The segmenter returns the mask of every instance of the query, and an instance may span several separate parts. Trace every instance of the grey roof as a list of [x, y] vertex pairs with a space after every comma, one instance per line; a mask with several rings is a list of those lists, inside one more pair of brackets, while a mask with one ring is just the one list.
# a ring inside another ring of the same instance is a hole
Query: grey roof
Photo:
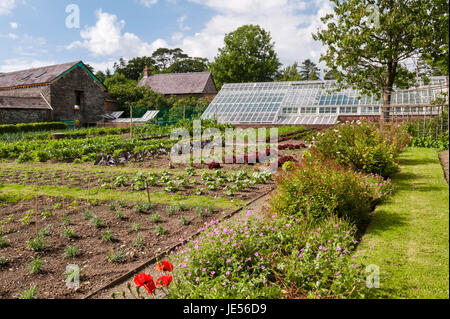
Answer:
[[73, 62], [49, 66], [30, 69], [19, 71], [0, 74], [0, 88], [6, 88], [19, 86], [26, 85], [33, 85], [38, 84], [47, 83], [53, 80], [63, 73], [77, 64], [81, 62], [79, 61]]
[[195, 72], [191, 73], [183, 73], [161, 74], [152, 75], [148, 77], [144, 77], [139, 83], [138, 86], [148, 86], [155, 92], [166, 95], [197, 94], [216, 94], [217, 90], [214, 83], [211, 72]]
[[0, 109], [23, 109], [36, 110], [40, 109], [45, 110], [51, 110], [50, 106], [46, 104], [46, 102], [40, 97], [22, 97], [4, 96], [0, 96]]

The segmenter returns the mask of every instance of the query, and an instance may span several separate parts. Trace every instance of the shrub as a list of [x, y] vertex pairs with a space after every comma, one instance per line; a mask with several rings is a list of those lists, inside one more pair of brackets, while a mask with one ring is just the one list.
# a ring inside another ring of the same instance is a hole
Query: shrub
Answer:
[[28, 247], [33, 251], [42, 251], [44, 248], [45, 242], [43, 238], [38, 236], [38, 237], [30, 239], [27, 243]]
[[314, 138], [314, 147], [312, 151], [315, 160], [326, 159], [334, 159], [339, 164], [346, 166], [351, 166], [356, 170], [368, 173], [373, 173], [388, 177], [398, 170], [398, 166], [396, 160], [402, 149], [410, 143], [405, 126], [394, 124], [372, 123], [368, 121], [359, 121], [356, 123], [347, 123], [335, 126], [335, 127], [318, 133]]
[[388, 182], [384, 182], [381, 177], [373, 176], [369, 178], [360, 173], [354, 172], [350, 169], [346, 169], [337, 165], [331, 161], [313, 164], [303, 163], [291, 172], [281, 174], [277, 180], [277, 192], [272, 196], [270, 204], [271, 210], [283, 216], [297, 216], [311, 223], [321, 222], [332, 215], [347, 219], [359, 225], [366, 223], [375, 201], [381, 200], [390, 190]]
[[[324, 298], [354, 297], [360, 294], [362, 287], [358, 281], [363, 275], [358, 267], [350, 267], [349, 256], [355, 245], [354, 233], [355, 229], [345, 222], [333, 217], [313, 229], [298, 220], [277, 216], [265, 219], [254, 216], [249, 212], [237, 219], [223, 223], [215, 220], [203, 228], [198, 240], [194, 240], [171, 256], [175, 267], [174, 278], [178, 278], [175, 284], [170, 288], [168, 298], [181, 299], [269, 299], [309, 297]], [[351, 262], [356, 265], [356, 261]]]
[[36, 256], [32, 261], [29, 266], [32, 274], [37, 274], [41, 272], [42, 264], [42, 260], [40, 256]]

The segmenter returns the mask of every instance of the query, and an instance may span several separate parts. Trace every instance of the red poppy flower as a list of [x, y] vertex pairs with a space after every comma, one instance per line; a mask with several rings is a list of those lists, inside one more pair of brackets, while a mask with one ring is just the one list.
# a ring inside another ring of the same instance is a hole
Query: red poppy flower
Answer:
[[155, 292], [156, 288], [155, 284], [153, 280], [152, 280], [148, 282], [144, 285], [144, 287], [147, 291], [149, 295], [151, 295]]
[[171, 283], [173, 278], [172, 277], [171, 275], [167, 275], [159, 278], [156, 283], [157, 286], [162, 287], [162, 286], [166, 287]]
[[145, 285], [149, 282], [153, 282], [153, 278], [152, 276], [145, 273], [141, 273], [141, 274], [135, 276], [134, 281], [137, 287], [139, 287], [139, 288]]
[[156, 268], [157, 271], [167, 271], [169, 272], [173, 271], [174, 267], [173, 266], [170, 262], [166, 261], [161, 262], [163, 263], [158, 263], [157, 267]]

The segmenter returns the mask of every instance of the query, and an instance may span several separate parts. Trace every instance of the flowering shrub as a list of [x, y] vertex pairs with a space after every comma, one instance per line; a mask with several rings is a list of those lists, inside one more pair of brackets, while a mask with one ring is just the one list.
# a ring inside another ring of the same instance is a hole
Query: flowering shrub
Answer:
[[[248, 212], [237, 219], [222, 223], [216, 220], [205, 224], [199, 239], [192, 241], [186, 246], [172, 253], [172, 258], [177, 266], [174, 276], [178, 281], [170, 287], [168, 297], [180, 299], [204, 299], [291, 298], [308, 296], [323, 297], [347, 297], [361, 293], [358, 281], [361, 277], [360, 268], [353, 267], [347, 262], [356, 243], [354, 237], [355, 229], [339, 219], [333, 217], [313, 229], [294, 217], [283, 217], [275, 215], [270, 218], [260, 218]], [[358, 263], [353, 261], [354, 266]]]
[[277, 191], [272, 197], [270, 204], [272, 211], [284, 216], [299, 216], [312, 223], [321, 222], [330, 216], [335, 215], [342, 218], [346, 218], [360, 226], [367, 222], [374, 203], [380, 201], [391, 192], [390, 183], [373, 174], [370, 178], [360, 173], [356, 173], [349, 169], [343, 168], [331, 161], [318, 163], [301, 163], [294, 171], [281, 174], [277, 180]]
[[397, 124], [373, 123], [363, 120], [356, 123], [348, 123], [339, 125], [327, 130], [318, 133], [314, 138], [314, 148], [312, 153], [316, 159], [334, 159], [338, 163], [345, 166], [350, 166], [359, 171], [378, 174], [387, 177], [398, 170], [398, 166], [396, 160], [402, 149], [410, 143], [405, 127]]

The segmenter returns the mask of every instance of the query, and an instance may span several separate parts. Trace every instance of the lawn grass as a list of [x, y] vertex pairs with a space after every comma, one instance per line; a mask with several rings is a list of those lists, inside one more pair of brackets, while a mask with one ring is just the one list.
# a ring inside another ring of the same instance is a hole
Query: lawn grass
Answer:
[[[0, 186], [0, 193], [2, 197], [12, 200], [7, 202], [14, 202], [17, 198], [18, 193], [23, 201], [33, 199], [36, 195], [41, 196], [46, 196], [60, 198], [66, 198], [76, 200], [99, 200], [97, 201], [122, 200], [129, 201], [134, 203], [147, 201], [147, 194], [144, 192], [131, 192], [101, 189], [96, 188], [89, 191], [81, 188], [71, 188], [60, 186], [41, 186], [37, 189], [32, 185], [4, 184]], [[189, 207], [204, 206], [212, 206], [217, 209], [226, 210], [231, 210], [236, 209], [245, 205], [245, 203], [237, 199], [231, 200], [224, 198], [215, 198], [207, 196], [186, 196], [175, 194], [168, 194], [163, 192], [151, 193], [151, 201], [155, 204], [161, 204], [172, 205], [175, 203], [185, 205]]]
[[437, 151], [432, 149], [412, 148], [402, 154], [400, 159], [401, 171], [393, 177], [393, 183], [397, 189], [391, 199], [378, 207], [358, 249], [358, 254], [365, 259], [365, 263], [379, 266], [381, 272], [380, 281], [381, 287], [374, 292], [374, 298], [411, 299], [417, 298], [424, 299], [432, 299], [449, 298], [449, 188], [444, 176]]

